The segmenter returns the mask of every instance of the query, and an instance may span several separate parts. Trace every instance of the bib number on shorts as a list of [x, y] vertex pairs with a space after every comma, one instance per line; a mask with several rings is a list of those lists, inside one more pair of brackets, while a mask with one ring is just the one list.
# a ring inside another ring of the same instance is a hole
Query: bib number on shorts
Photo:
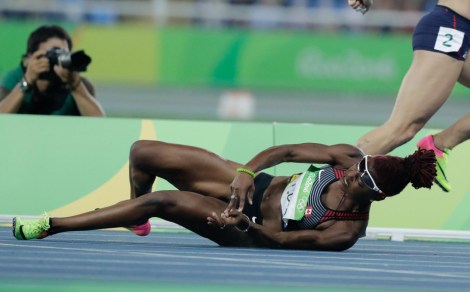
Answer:
[[438, 51], [447, 52], [445, 53], [454, 52], [458, 52], [462, 46], [465, 34], [466, 33], [451, 28], [445, 27], [440, 27], [440, 29], [436, 41], [434, 49]]

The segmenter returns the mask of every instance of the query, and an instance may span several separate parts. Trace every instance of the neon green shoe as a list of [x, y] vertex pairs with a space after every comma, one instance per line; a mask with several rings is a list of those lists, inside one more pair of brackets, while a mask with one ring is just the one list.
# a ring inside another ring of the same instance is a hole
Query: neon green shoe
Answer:
[[13, 218], [13, 234], [16, 239], [21, 240], [40, 239], [44, 238], [48, 236], [48, 232], [47, 232], [50, 228], [50, 220], [49, 216], [45, 213], [43, 217], [38, 219], [32, 219], [28, 220], [22, 219], [18, 217]]
[[435, 182], [440, 186], [442, 190], [446, 192], [450, 192], [452, 188], [447, 178], [446, 173], [447, 163], [450, 152], [450, 150], [449, 149], [445, 149], [442, 153], [442, 155], [436, 155], [436, 159], [437, 161], [436, 166], [437, 174], [435, 178]]
[[446, 149], [443, 151], [437, 148], [434, 143], [432, 135], [428, 135], [420, 140], [417, 144], [418, 148], [431, 150], [435, 151], [437, 163], [436, 164], [436, 168], [437, 174], [434, 180], [439, 187], [445, 192], [451, 192], [451, 185], [450, 185], [446, 175], [446, 171], [448, 158], [450, 153], [450, 149]]

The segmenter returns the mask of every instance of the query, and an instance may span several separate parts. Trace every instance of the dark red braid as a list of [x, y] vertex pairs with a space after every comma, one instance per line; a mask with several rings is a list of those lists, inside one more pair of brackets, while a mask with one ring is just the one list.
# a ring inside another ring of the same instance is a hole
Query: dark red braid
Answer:
[[416, 189], [424, 187], [427, 188], [431, 188], [434, 179], [436, 175], [436, 159], [434, 151], [431, 150], [419, 149], [411, 155], [407, 156], [404, 160], [405, 165], [408, 170], [410, 174], [410, 179], [412, 186]]
[[383, 155], [374, 157], [375, 162], [373, 168], [377, 178], [374, 177], [379, 188], [384, 192], [386, 196], [392, 196], [399, 193], [411, 182], [412, 186], [417, 189], [424, 187], [429, 188], [433, 185], [433, 180], [436, 175], [436, 170], [435, 166], [436, 162], [435, 153], [431, 150], [419, 149], [412, 154], [404, 158], [396, 157], [398, 156]]

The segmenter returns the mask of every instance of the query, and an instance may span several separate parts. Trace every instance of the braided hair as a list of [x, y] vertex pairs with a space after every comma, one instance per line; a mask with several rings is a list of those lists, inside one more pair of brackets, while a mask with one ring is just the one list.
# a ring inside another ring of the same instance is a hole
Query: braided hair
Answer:
[[380, 189], [384, 192], [386, 196], [393, 196], [400, 193], [410, 182], [415, 189], [424, 188], [431, 188], [434, 179], [436, 175], [436, 158], [433, 150], [419, 149], [412, 154], [404, 158], [386, 155], [380, 156], [376, 156], [375, 159], [379, 163], [374, 163], [374, 171], [377, 176], [376, 182]]

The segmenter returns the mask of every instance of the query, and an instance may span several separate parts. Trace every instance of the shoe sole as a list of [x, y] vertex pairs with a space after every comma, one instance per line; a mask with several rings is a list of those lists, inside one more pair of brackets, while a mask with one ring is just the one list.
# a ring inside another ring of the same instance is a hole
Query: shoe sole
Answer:
[[16, 228], [16, 218], [13, 218], [12, 225], [12, 232], [14, 237], [16, 238], [15, 232]]
[[443, 191], [447, 193], [451, 191], [447, 189], [441, 184], [436, 180], [433, 181], [443, 190]]
[[15, 230], [16, 230], [16, 226], [17, 222], [16, 223], [16, 218], [13, 218], [12, 227], [12, 232], [14, 237], [19, 240], [26, 240], [26, 238], [23, 232], [22, 227], [21, 225], [20, 227], [20, 234], [21, 238], [16, 237]]
[[[435, 183], [445, 192], [449, 192], [450, 190], [446, 188], [436, 179], [434, 179]], [[438, 163], [436, 163], [437, 168], [438, 167], [442, 174], [444, 178], [444, 179], [448, 180], [447, 179], [445, 175], [445, 173], [442, 168], [440, 164]]]

